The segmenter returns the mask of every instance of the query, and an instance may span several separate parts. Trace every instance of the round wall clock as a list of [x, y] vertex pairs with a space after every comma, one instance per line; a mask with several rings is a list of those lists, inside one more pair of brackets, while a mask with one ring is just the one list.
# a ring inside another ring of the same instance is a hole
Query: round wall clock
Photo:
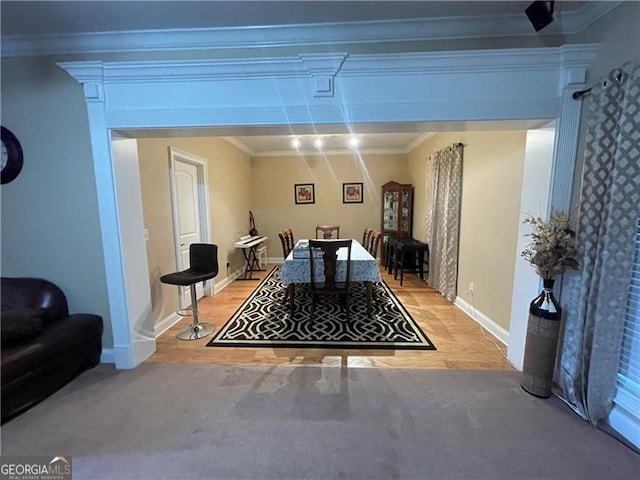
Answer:
[[21, 145], [13, 133], [2, 125], [1, 130], [1, 146], [2, 154], [0, 168], [0, 176], [1, 184], [9, 183], [15, 179], [21, 171], [23, 164], [23, 154]]

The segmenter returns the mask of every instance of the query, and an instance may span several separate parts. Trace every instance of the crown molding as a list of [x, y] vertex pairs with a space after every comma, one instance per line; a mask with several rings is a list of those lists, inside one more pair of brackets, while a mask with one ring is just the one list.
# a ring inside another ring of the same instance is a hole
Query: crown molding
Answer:
[[[321, 63], [323, 58], [342, 76], [426, 74], [436, 74], [498, 72], [519, 70], [526, 71], [537, 71], [566, 67], [583, 71], [589, 64], [598, 46], [593, 44], [557, 47], [499, 50], [460, 51], [365, 55], [335, 54], [318, 54], [313, 60]], [[189, 61], [178, 60], [162, 61], [120, 62], [86, 61], [74, 62], [58, 62], [59, 66], [82, 84], [100, 83], [109, 84], [171, 81], [176, 82], [189, 82], [203, 80], [236, 80], [264, 78], [304, 78], [313, 76], [307, 57], [300, 55], [287, 57]]]
[[427, 132], [417, 138], [412, 142], [409, 144], [405, 150], [405, 153], [408, 153], [412, 151], [431, 138], [437, 134], [436, 132]]
[[292, 157], [321, 156], [350, 155], [387, 155], [408, 154], [423, 143], [437, 134], [436, 132], [429, 132], [421, 135], [415, 139], [405, 147], [399, 148], [348, 148], [350, 147], [324, 150], [325, 149], [283, 150], [274, 150], [256, 151], [236, 137], [221, 137], [226, 141], [252, 157]]
[[622, 3], [622, 0], [617, 1], [593, 1], [589, 2], [582, 8], [576, 12], [570, 15], [562, 15], [559, 20], [562, 24], [562, 34], [576, 34], [588, 27]]
[[[217, 80], [263, 79], [329, 76], [335, 76], [348, 55], [347, 53], [326, 53], [328, 54], [302, 55], [288, 57], [246, 58], [227, 60], [175, 61], [111, 62], [92, 61], [80, 62], [62, 62], [58, 63], [63, 69], [73, 68], [73, 76], [83, 82], [131, 83], [140, 81], [153, 82], [175, 81], [177, 77], [182, 81]], [[176, 68], [181, 71], [176, 75]]]
[[256, 153], [248, 145], [241, 141], [236, 137], [225, 136], [221, 138], [226, 141], [243, 152], [251, 156], [256, 156]]
[[356, 149], [343, 148], [345, 149], [317, 150], [291, 150], [255, 152], [252, 156], [257, 158], [278, 157], [300, 157], [323, 156], [339, 156], [352, 155], [356, 156], [361, 155], [395, 155], [408, 153], [407, 148], [402, 148]]
[[557, 22], [543, 32], [535, 32], [524, 15], [505, 15], [474, 17], [451, 17], [361, 22], [351, 22], [273, 26], [197, 29], [148, 30], [29, 36], [4, 36], [1, 43], [2, 57], [37, 55], [167, 51], [220, 50], [341, 44], [357, 43], [404, 42], [546, 35], [578, 33], [622, 2], [589, 2], [579, 11], [557, 16]]

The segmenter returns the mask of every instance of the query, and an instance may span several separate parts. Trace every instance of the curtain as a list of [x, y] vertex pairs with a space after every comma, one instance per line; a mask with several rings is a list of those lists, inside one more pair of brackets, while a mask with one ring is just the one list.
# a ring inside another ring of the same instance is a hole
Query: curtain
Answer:
[[616, 390], [616, 378], [620, 357], [624, 325], [626, 299], [631, 279], [634, 256], [634, 241], [640, 208], [640, 62], [633, 61], [614, 71], [590, 91], [590, 113], [587, 131], [577, 233], [580, 268], [576, 275], [567, 275], [565, 280], [568, 291], [566, 324], [560, 359], [559, 377], [565, 400], [583, 417], [594, 425], [609, 415]]
[[449, 300], [453, 302], [457, 294], [458, 255], [462, 174], [463, 144], [454, 144], [429, 156], [426, 160], [426, 238], [430, 248], [429, 265], [429, 283], [431, 287], [439, 291]]

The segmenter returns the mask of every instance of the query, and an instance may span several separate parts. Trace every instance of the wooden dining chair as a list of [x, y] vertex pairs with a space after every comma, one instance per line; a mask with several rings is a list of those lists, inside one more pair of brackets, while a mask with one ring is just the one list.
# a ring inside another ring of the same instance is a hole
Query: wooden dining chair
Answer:
[[368, 247], [366, 248], [369, 253], [375, 258], [377, 258], [378, 251], [380, 239], [382, 235], [380, 231], [372, 230], [369, 239]]
[[340, 238], [340, 225], [316, 225], [316, 239], [336, 239]]
[[293, 249], [295, 245], [293, 231], [292, 233], [292, 228], [288, 227], [278, 233], [281, 242], [283, 253], [283, 258], [286, 259], [289, 254]]
[[292, 230], [291, 227], [288, 227], [284, 230], [287, 241], [287, 244], [290, 251], [294, 249], [295, 245], [294, 235]]
[[[295, 245], [294, 236], [291, 227], [287, 227], [278, 233], [278, 236], [281, 242], [282, 249], [283, 253], [283, 262], [287, 258], [293, 249]], [[293, 296], [295, 286], [291, 285], [284, 288], [285, 292], [284, 297], [284, 302], [287, 303]], [[293, 308], [293, 302], [291, 302], [292, 306]]]
[[370, 242], [372, 233], [373, 233], [373, 229], [367, 228], [365, 228], [363, 232], [362, 242], [362, 246], [366, 249], [365, 250], [369, 251]]
[[[312, 304], [311, 319], [314, 317], [316, 300], [316, 296], [321, 295], [337, 295], [342, 297], [347, 320], [349, 322], [349, 296], [351, 280], [351, 256], [352, 240], [316, 240], [310, 239], [309, 242], [311, 253], [309, 257], [310, 264], [311, 300]], [[341, 248], [347, 248], [346, 265], [346, 276], [344, 281], [337, 281], [337, 251]], [[320, 283], [316, 281], [316, 274], [323, 264], [324, 282]], [[315, 256], [314, 251], [320, 251], [321, 255]], [[323, 259], [322, 265], [318, 260]]]
[[[382, 236], [381, 232], [376, 230], [371, 229], [369, 236], [368, 243], [366, 247], [365, 247], [368, 252], [373, 258], [377, 259], [377, 256], [379, 245], [380, 240]], [[373, 288], [371, 292], [372, 296], [372, 300], [377, 304], [377, 296], [376, 292], [379, 282], [374, 282], [372, 285]]]

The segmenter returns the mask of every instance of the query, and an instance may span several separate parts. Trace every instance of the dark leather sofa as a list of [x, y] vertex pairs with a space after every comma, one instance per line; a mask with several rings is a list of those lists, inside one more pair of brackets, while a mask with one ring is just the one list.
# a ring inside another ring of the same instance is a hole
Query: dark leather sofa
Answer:
[[2, 278], [0, 286], [2, 339], [1, 352], [1, 417], [3, 423], [30, 408], [54, 393], [84, 371], [96, 366], [101, 359], [103, 322], [100, 316], [92, 314], [69, 314], [66, 296], [58, 286], [44, 279], [30, 278]]

